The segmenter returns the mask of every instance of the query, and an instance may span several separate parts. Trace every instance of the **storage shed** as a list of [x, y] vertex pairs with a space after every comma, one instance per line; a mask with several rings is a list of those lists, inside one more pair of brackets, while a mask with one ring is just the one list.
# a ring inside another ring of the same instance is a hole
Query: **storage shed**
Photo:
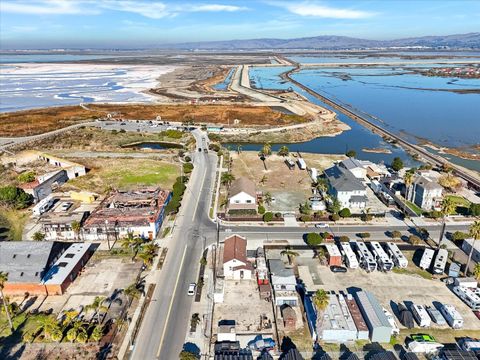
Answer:
[[392, 331], [392, 327], [383, 311], [383, 308], [373, 294], [367, 291], [361, 291], [353, 294], [360, 309], [369, 329], [370, 339], [373, 342], [386, 343], [390, 341]]

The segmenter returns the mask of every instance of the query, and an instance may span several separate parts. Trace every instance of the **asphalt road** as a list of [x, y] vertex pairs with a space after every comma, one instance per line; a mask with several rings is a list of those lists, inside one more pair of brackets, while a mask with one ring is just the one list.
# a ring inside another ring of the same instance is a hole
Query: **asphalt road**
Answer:
[[[180, 213], [177, 217], [176, 224], [168, 244], [168, 254], [162, 269], [158, 275], [156, 288], [139, 331], [131, 358], [140, 360], [151, 359], [177, 359], [182, 348], [189, 323], [190, 310], [194, 297], [186, 295], [189, 283], [196, 282], [202, 253], [206, 245], [216, 241], [216, 225], [208, 219], [208, 214], [213, 187], [217, 158], [216, 154], [210, 153], [196, 152], [193, 156], [193, 161], [195, 168], [191, 176]], [[198, 130], [192, 132], [200, 145], [202, 137], [206, 136]]]

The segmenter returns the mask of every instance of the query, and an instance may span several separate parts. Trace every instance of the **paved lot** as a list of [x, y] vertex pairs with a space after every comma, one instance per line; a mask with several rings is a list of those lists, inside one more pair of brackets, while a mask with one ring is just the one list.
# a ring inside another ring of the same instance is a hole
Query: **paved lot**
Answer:
[[[310, 291], [322, 288], [326, 290], [340, 291], [360, 289], [371, 291], [385, 308], [395, 313], [397, 309], [396, 304], [401, 303], [408, 305], [412, 303], [430, 305], [434, 302], [453, 304], [462, 315], [465, 323], [464, 329], [480, 330], [480, 322], [475, 316], [469, 307], [465, 304], [454, 294], [439, 280], [429, 280], [417, 275], [375, 272], [371, 273], [367, 273], [361, 269], [349, 270], [346, 274], [332, 273], [328, 267], [319, 265], [318, 260], [300, 257], [296, 259], [297, 264], [305, 266], [302, 269], [301, 274], [305, 272], [307, 266], [310, 273], [311, 279], [307, 277], [305, 283], [311, 285]], [[315, 266], [315, 260], [318, 264]]]
[[214, 320], [213, 324], [215, 334], [217, 330], [216, 327], [220, 320], [236, 320], [236, 333], [272, 333], [272, 328], [268, 329], [260, 328], [260, 317], [263, 313], [273, 324], [272, 306], [270, 302], [260, 299], [257, 285], [254, 280], [243, 280], [241, 281], [225, 280], [225, 289], [224, 302], [220, 304], [215, 304]]

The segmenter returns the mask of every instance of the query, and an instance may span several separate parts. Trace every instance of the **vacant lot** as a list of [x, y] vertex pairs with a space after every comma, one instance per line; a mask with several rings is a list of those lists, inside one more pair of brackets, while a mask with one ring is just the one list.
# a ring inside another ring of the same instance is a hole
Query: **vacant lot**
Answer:
[[163, 120], [188, 122], [192, 121], [223, 124], [233, 124], [233, 120], [239, 119], [241, 125], [287, 125], [307, 121], [308, 119], [299, 116], [283, 114], [265, 106], [246, 106], [237, 104], [229, 105], [138, 105], [89, 105], [89, 110], [78, 106], [56, 107], [0, 114], [0, 136], [6, 137], [38, 134], [68, 126], [77, 123], [105, 117], [109, 113], [117, 118], [130, 119], [154, 119], [160, 115]]
[[[144, 133], [138, 132], [123, 132], [103, 130], [95, 127], [86, 127], [73, 130], [36, 141], [34, 145], [36, 149], [51, 150], [79, 150], [112, 151], [136, 151], [131, 148], [125, 148], [124, 146], [134, 143], [143, 142], [165, 142], [179, 144], [186, 144], [193, 138], [189, 133], [175, 132]], [[27, 144], [23, 148], [30, 148], [33, 144]]]
[[[246, 177], [255, 182], [258, 190], [271, 193], [275, 200], [269, 207], [271, 211], [289, 211], [297, 209], [299, 204], [305, 201], [311, 194], [311, 178], [306, 170], [300, 170], [297, 165], [293, 170], [289, 169], [285, 163], [285, 158], [276, 154], [268, 157], [265, 162], [266, 170], [263, 163], [260, 159], [257, 152], [247, 151], [238, 153], [232, 151], [231, 154], [233, 161], [232, 171], [235, 178]], [[316, 168], [320, 171], [331, 166], [334, 161], [343, 159], [344, 155], [301, 154], [308, 165], [306, 166]], [[291, 159], [295, 160], [294, 156], [290, 156]]]
[[65, 186], [75, 188], [102, 193], [107, 191], [111, 188], [122, 189], [126, 190], [137, 188], [141, 186], [158, 186], [166, 189], [170, 189], [177, 178], [180, 174], [179, 166], [159, 160], [146, 159], [111, 158], [105, 159], [97, 159], [76, 159], [76, 161], [80, 161], [91, 170], [85, 176], [79, 177], [68, 182]]

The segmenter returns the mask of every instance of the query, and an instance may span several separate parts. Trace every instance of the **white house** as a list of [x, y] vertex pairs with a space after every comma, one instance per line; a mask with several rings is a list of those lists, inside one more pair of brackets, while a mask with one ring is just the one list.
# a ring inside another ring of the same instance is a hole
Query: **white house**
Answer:
[[347, 208], [351, 210], [351, 212], [359, 212], [367, 207], [367, 192], [366, 187], [351, 171], [337, 165], [334, 166], [324, 171], [329, 185], [328, 192], [339, 201], [342, 208]]
[[347, 170], [348, 170], [358, 179], [364, 180], [367, 176], [367, 170], [364, 164], [358, 160], [354, 158], [349, 158], [345, 160], [344, 160], [339, 163], [339, 166]]
[[249, 280], [252, 278], [252, 274], [254, 270], [252, 265], [248, 261], [246, 255], [246, 249], [247, 239], [238, 235], [233, 235], [225, 239], [223, 253], [223, 273], [225, 278], [237, 280], [245, 279]]
[[244, 177], [240, 177], [232, 182], [229, 191], [229, 202], [228, 206], [229, 210], [252, 210], [256, 212], [257, 207], [256, 196], [256, 190], [254, 182]]
[[443, 188], [436, 182], [432, 179], [424, 175], [416, 177], [408, 194], [408, 200], [414, 203], [418, 206], [425, 210], [431, 210], [439, 207], [442, 200], [442, 194]]
[[271, 283], [274, 291], [275, 305], [280, 306], [285, 305], [294, 306], [298, 306], [298, 298], [296, 290], [296, 279], [293, 270], [294, 269], [286, 268], [282, 260], [278, 259], [270, 259], [268, 262], [271, 275]]

